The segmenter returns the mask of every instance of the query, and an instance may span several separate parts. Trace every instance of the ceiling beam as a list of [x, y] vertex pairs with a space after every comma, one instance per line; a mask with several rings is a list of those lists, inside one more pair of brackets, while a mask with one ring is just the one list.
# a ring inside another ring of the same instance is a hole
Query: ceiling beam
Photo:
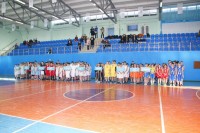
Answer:
[[[111, 4], [110, 1], [106, 0], [106, 3], [105, 0], [103, 0], [102, 4], [100, 3], [99, 5], [95, 0], [91, 0], [92, 3], [95, 4], [96, 7], [109, 18], [112, 22], [116, 24], [117, 22], [116, 12], [115, 14], [116, 11], [112, 10], [114, 11], [110, 11], [113, 13], [114, 17], [110, 16], [109, 14], [105, 9], [106, 5], [107, 7], [110, 6]], [[113, 7], [111, 6], [111, 10]]]
[[[21, 21], [7, 17], [3, 15], [0, 15], [1, 18], [2, 16], [2, 19], [5, 18], [9, 19], [13, 21], [9, 21], [12, 22], [17, 23], [18, 22], [22, 23], [26, 25], [30, 25], [28, 26], [32, 25], [26, 22]], [[44, 28], [39, 26], [34, 26], [34, 27], [44, 30], [50, 30], [48, 28]], [[5, 19], [5, 20], [6, 20], [7, 19]]]

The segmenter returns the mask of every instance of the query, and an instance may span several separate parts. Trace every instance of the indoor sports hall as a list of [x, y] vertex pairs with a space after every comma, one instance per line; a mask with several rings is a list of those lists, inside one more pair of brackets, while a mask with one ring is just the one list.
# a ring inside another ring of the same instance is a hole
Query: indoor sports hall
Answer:
[[200, 133], [200, 1], [196, 0], [0, 0], [0, 133]]

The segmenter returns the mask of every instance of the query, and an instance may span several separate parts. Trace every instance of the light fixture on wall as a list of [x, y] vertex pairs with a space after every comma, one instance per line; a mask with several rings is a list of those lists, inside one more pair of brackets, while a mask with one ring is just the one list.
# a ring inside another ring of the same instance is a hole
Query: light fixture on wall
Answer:
[[33, 0], [29, 0], [29, 7], [31, 7], [32, 9], [33, 5]]
[[160, 6], [161, 8], [163, 3], [161, 2], [160, 2]]
[[176, 13], [180, 14], [183, 14], [183, 3], [179, 3], [177, 4], [178, 12]]
[[6, 2], [2, 2], [2, 6], [1, 11], [2, 13], [6, 13]]

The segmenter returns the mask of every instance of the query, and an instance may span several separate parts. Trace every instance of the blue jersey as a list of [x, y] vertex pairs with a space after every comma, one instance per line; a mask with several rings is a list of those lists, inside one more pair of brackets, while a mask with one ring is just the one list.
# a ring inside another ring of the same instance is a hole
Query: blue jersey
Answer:
[[175, 73], [176, 67], [174, 66], [175, 67], [169, 66], [170, 75], [169, 76], [169, 80], [171, 81], [175, 81], [176, 77], [175, 78]]
[[183, 75], [182, 66], [178, 67], [177, 68], [177, 79], [178, 81], [182, 81], [183, 79]]

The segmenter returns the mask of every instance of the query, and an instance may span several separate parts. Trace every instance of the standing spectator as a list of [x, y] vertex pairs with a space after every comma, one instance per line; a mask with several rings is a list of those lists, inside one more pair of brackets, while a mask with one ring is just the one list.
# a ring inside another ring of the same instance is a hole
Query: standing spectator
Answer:
[[88, 51], [90, 48], [90, 43], [91, 43], [89, 38], [87, 38], [87, 43], [86, 41], [87, 49]]
[[78, 42], [78, 36], [76, 35], [74, 40], [77, 42]]
[[94, 48], [94, 44], [95, 38], [92, 36], [90, 39], [91, 45], [92, 50]]
[[72, 46], [72, 41], [69, 37], [68, 41], [67, 46]]
[[98, 27], [96, 26], [94, 30], [95, 32], [95, 38], [98, 38]]
[[95, 34], [94, 28], [92, 26], [90, 30], [91, 36], [94, 36]]
[[85, 37], [81, 36], [80, 41], [82, 44], [84, 42], [84, 38]]
[[81, 42], [79, 40], [78, 44], [78, 48], [80, 52], [81, 50]]
[[103, 27], [99, 30], [101, 30], [101, 38], [104, 38], [104, 27]]

